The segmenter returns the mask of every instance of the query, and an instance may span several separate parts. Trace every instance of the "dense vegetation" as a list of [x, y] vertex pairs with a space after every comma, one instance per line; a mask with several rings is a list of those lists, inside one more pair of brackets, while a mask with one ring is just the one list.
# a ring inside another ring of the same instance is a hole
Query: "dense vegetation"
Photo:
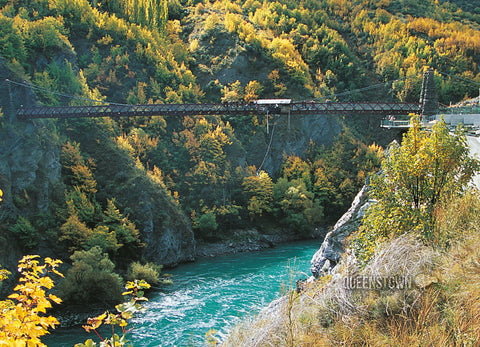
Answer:
[[[249, 101], [265, 97], [291, 97], [296, 99], [371, 100], [381, 99], [418, 100], [424, 66], [437, 68], [435, 77], [440, 101], [447, 104], [477, 94], [477, 86], [459, 81], [480, 81], [480, 12], [467, 4], [429, 1], [422, 3], [404, 0], [360, 1], [248, 1], [146, 0], [138, 1], [36, 0], [18, 1], [0, 0], [0, 54], [12, 80], [36, 86], [33, 92], [39, 103], [47, 105], [90, 104], [104, 101], [122, 103], [176, 103]], [[315, 227], [331, 223], [344, 211], [367, 176], [378, 169], [382, 150], [375, 142], [386, 140], [371, 133], [359, 118], [335, 119], [341, 130], [337, 137], [324, 146], [311, 142], [307, 149], [272, 158], [281, 164], [260, 166], [269, 138], [265, 120], [256, 116], [234, 118], [226, 116], [168, 118], [163, 117], [90, 120], [48, 121], [36, 123], [37, 131], [33, 139], [25, 135], [29, 130], [28, 125], [1, 122], [2, 131], [22, 137], [46, 150], [60, 147], [61, 181], [54, 188], [47, 208], [40, 207], [41, 187], [33, 185], [13, 191], [1, 220], [3, 240], [13, 241], [27, 252], [50, 248], [64, 260], [72, 259], [71, 279], [81, 270], [83, 275], [96, 274], [120, 293], [120, 280], [114, 273], [114, 265], [125, 271], [133, 260], [140, 261], [145, 242], [141, 216], [147, 207], [142, 190], [149, 191], [149, 200], [164, 201], [165, 208], [154, 211], [165, 224], [178, 222], [181, 215], [189, 218], [197, 239], [212, 240], [235, 237], [236, 229], [253, 228], [308, 235]], [[74, 282], [60, 286], [66, 298], [77, 301]], [[279, 126], [275, 136], [286, 137], [287, 131]], [[377, 83], [381, 85], [381, 90], [362, 89]], [[300, 125], [293, 123], [292, 134], [298, 133]]]

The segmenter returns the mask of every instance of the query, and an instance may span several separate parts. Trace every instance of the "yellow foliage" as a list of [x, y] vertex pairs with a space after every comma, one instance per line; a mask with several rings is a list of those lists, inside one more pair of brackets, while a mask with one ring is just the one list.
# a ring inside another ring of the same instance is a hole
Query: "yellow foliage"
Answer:
[[249, 82], [245, 88], [245, 94], [244, 99], [247, 103], [248, 102], [258, 99], [263, 89], [262, 84], [255, 80]]
[[238, 15], [231, 13], [227, 13], [225, 16], [225, 18], [224, 23], [226, 28], [229, 32], [233, 32], [236, 31], [242, 21], [242, 18]]
[[220, 23], [220, 20], [217, 14], [216, 13], [212, 13], [206, 18], [204, 28], [205, 31], [209, 31], [214, 29], [216, 25]]
[[55, 282], [46, 274], [53, 273], [63, 277], [56, 269], [61, 262], [60, 260], [54, 260], [46, 257], [42, 266], [37, 258], [40, 256], [32, 255], [34, 256], [25, 256], [19, 261], [18, 270], [23, 276], [19, 279], [20, 283], [14, 288], [15, 292], [9, 296], [7, 300], [0, 302], [0, 346], [46, 346], [41, 342], [40, 337], [48, 333], [49, 328], [54, 329], [59, 323], [55, 317], [51, 316], [43, 316], [48, 308], [52, 307], [51, 302], [61, 304], [61, 299], [52, 294], [47, 295], [46, 290], [53, 288]]
[[197, 39], [195, 39], [191, 41], [189, 48], [191, 52], [195, 52], [198, 48], [199, 47], [199, 43]]

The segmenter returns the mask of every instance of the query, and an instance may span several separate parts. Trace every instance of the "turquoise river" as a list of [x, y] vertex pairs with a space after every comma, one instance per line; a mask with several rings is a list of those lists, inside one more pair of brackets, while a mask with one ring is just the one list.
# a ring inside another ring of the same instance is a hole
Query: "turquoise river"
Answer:
[[[283, 285], [289, 287], [292, 278], [294, 287], [296, 279], [310, 277], [310, 260], [320, 245], [320, 240], [284, 244], [267, 250], [202, 260], [192, 263], [182, 265], [170, 271], [174, 284], [151, 294], [146, 305], [147, 311], [133, 321], [134, 330], [129, 334], [129, 340], [136, 346], [146, 347], [161, 346], [205, 346], [205, 333], [212, 329], [216, 331], [216, 336], [221, 340], [225, 338], [232, 327], [243, 319], [256, 315], [262, 307], [281, 295]], [[92, 333], [86, 335], [81, 327], [56, 330], [44, 341], [49, 347], [70, 346], [90, 338], [97, 342], [100, 340]]]

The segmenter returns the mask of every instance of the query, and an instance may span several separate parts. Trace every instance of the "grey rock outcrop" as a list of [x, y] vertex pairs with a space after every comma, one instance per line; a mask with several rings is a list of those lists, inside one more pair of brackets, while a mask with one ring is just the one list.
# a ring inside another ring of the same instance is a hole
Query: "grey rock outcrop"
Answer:
[[[0, 128], [0, 188], [3, 194], [0, 210], [0, 221], [2, 228], [0, 235], [0, 264], [13, 273], [18, 261], [22, 256], [22, 249], [5, 225], [11, 225], [21, 215], [33, 215], [41, 213], [51, 208], [53, 196], [62, 193], [61, 180], [60, 149], [46, 134], [46, 124], [41, 121], [35, 124], [23, 125], [16, 127], [10, 125]], [[15, 277], [11, 275], [3, 289], [7, 290], [13, 285]], [[43, 256], [51, 256], [51, 254], [46, 254], [44, 249], [39, 249], [34, 252]]]
[[185, 215], [178, 209], [174, 205], [170, 198], [164, 191], [153, 185], [147, 179], [139, 179], [136, 188], [141, 190], [141, 194], [136, 194], [128, 187], [124, 188], [123, 194], [129, 194], [131, 198], [129, 205], [137, 205], [132, 210], [132, 214], [138, 220], [142, 235], [146, 245], [143, 251], [143, 256], [147, 259], [169, 267], [177, 265], [183, 262], [193, 261], [196, 247], [194, 235], [189, 222]]
[[[223, 24], [217, 24], [214, 29], [206, 31], [202, 21], [197, 21], [186, 25], [190, 30], [188, 38], [190, 42], [197, 41], [198, 47], [193, 54], [197, 67], [193, 70], [199, 84], [204, 85], [207, 98], [220, 98], [221, 87], [226, 86], [238, 80], [244, 88], [251, 80], [259, 81], [266, 87], [270, 82], [269, 76], [272, 71], [272, 63], [270, 58], [261, 51], [250, 45], [246, 45], [234, 35], [229, 32]], [[294, 155], [303, 157], [311, 144], [331, 146], [342, 129], [341, 120], [335, 116], [318, 114], [314, 115], [298, 115], [289, 117], [287, 114], [269, 116], [268, 131], [257, 131], [244, 143], [246, 155], [239, 156], [238, 166], [253, 165], [273, 175], [280, 169], [285, 156]], [[295, 83], [293, 78], [288, 86], [288, 94], [279, 98], [305, 99], [309, 93], [302, 83], [290, 84]], [[258, 122], [265, 122], [265, 118], [259, 117]], [[273, 91], [265, 98], [272, 97]]]
[[323, 274], [330, 273], [340, 260], [340, 258], [344, 251], [344, 240], [353, 232], [357, 229], [364, 215], [366, 209], [371, 203], [368, 197], [369, 186], [367, 182], [357, 195], [348, 211], [338, 220], [333, 229], [326, 236], [319, 250], [314, 255], [311, 261], [311, 272], [316, 278]]

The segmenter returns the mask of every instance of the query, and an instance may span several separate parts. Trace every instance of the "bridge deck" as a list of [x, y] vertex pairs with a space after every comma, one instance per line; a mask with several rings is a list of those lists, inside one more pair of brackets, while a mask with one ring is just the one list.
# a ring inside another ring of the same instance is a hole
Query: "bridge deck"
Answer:
[[234, 115], [257, 114], [289, 114], [293, 115], [310, 114], [337, 114], [341, 115], [354, 114], [379, 115], [404, 115], [421, 112], [421, 103], [393, 103], [351, 102], [328, 102], [324, 103], [310, 102], [293, 102], [289, 104], [261, 104], [250, 103], [170, 104], [130, 105], [120, 105], [116, 104], [96, 106], [37, 107], [22, 107], [17, 110], [17, 119], [22, 120], [45, 118], [70, 118], [93, 117], [120, 117], [153, 116], [157, 115], [168, 116], [199, 115]]

